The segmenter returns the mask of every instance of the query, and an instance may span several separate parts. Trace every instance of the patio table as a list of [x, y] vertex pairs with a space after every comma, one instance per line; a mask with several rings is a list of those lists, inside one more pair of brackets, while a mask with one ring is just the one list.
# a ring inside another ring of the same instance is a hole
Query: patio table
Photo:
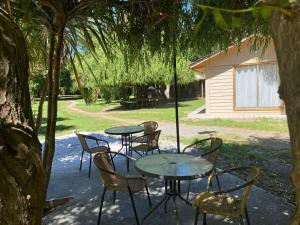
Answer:
[[[122, 146], [121, 147], [118, 151], [118, 154], [125, 146], [125, 151], [127, 156], [130, 152], [132, 135], [133, 134], [145, 131], [143, 126], [136, 125], [132, 125], [130, 126], [120, 126], [114, 127], [107, 129], [104, 131], [106, 134], [113, 135], [121, 135], [121, 142]], [[129, 169], [129, 161], [127, 158], [127, 172]], [[116, 154], [113, 156], [114, 157]]]
[[178, 225], [178, 212], [176, 204], [176, 197], [178, 197], [186, 203], [191, 206], [191, 203], [182, 197], [179, 190], [175, 188], [178, 184], [179, 180], [188, 180], [195, 179], [201, 177], [210, 172], [213, 168], [213, 164], [206, 159], [185, 154], [165, 154], [159, 154], [147, 156], [139, 159], [135, 162], [135, 169], [142, 174], [146, 176], [156, 178], [161, 177], [165, 179], [170, 181], [170, 185], [169, 189], [166, 182], [166, 192], [164, 198], [146, 214], [142, 221], [142, 224], [158, 207], [164, 203], [165, 211], [167, 210], [167, 203], [171, 197], [173, 197], [176, 219]]

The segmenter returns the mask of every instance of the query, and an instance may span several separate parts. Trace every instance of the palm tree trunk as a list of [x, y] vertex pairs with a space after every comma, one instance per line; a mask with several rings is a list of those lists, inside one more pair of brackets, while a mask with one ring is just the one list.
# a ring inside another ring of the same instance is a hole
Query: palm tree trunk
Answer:
[[52, 104], [53, 86], [53, 63], [54, 59], [55, 43], [55, 35], [54, 31], [51, 30], [50, 33], [50, 46], [49, 50], [48, 75], [48, 100], [47, 119], [47, 124], [45, 137], [45, 141], [43, 159], [43, 165], [44, 169], [46, 168], [48, 156], [49, 146], [50, 141], [49, 138], [50, 129], [51, 119]]
[[279, 93], [285, 104], [291, 143], [293, 166], [290, 176], [291, 181], [295, 189], [296, 195], [296, 209], [290, 225], [300, 225], [300, 90], [299, 92], [300, 84], [300, 66], [299, 62], [300, 56], [300, 33], [295, 31], [300, 30], [300, 0], [298, 0], [293, 10], [293, 17], [288, 17], [277, 12], [274, 12], [271, 22], [271, 27], [272, 37], [274, 41], [278, 61], [281, 83], [279, 89]]
[[[63, 23], [59, 29], [58, 35], [58, 39], [55, 51], [55, 55], [53, 59], [54, 67], [53, 79], [49, 79], [49, 82], [52, 82], [51, 89], [52, 87], [51, 93], [51, 97], [48, 101], [50, 102], [51, 106], [50, 110], [48, 109], [47, 133], [46, 135], [47, 145], [45, 141], [45, 148], [43, 160], [43, 163], [46, 174], [47, 180], [47, 185], [48, 185], [51, 173], [52, 163], [55, 150], [55, 136], [57, 117], [57, 105], [59, 90], [59, 81], [61, 61], [61, 57], [63, 46], [63, 41], [65, 25]], [[50, 91], [50, 83], [49, 84], [49, 93]], [[49, 95], [50, 97], [50, 92]]]

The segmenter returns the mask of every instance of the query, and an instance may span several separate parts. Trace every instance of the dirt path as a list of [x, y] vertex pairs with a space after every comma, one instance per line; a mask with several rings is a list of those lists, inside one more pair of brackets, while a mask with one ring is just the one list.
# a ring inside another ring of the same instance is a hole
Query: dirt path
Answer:
[[[200, 134], [206, 135], [210, 135], [215, 134], [223, 136], [224, 135], [232, 135], [246, 139], [250, 142], [256, 144], [280, 149], [283, 148], [289, 148], [289, 134], [284, 132], [264, 131], [253, 130], [240, 128], [235, 128], [212, 126], [200, 126], [188, 125], [181, 123], [180, 126], [180, 135], [185, 137], [189, 137], [191, 138]], [[83, 110], [76, 107], [76, 102], [70, 101], [67, 107], [70, 111], [90, 116], [99, 117], [118, 122], [123, 125], [136, 124], [143, 122], [142, 120], [135, 119], [121, 118], [114, 116], [110, 115], [110, 112], [88, 112]], [[173, 123], [162, 121], [156, 121], [159, 123], [159, 127], [164, 135], [171, 136], [176, 136], [176, 130], [175, 123]]]

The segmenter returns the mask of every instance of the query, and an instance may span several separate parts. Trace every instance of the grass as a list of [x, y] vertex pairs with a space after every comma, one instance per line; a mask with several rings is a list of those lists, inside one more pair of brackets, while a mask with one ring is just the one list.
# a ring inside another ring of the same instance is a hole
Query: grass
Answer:
[[218, 119], [196, 120], [188, 120], [184, 121], [185, 124], [192, 125], [196, 125], [215, 126], [227, 127], [236, 128], [242, 128], [254, 130], [270, 131], [287, 132], [288, 132], [287, 120], [281, 120], [269, 119], [263, 118], [265, 119], [245, 120], [238, 120], [222, 119]]
[[78, 100], [76, 106], [77, 107], [85, 111], [90, 112], [102, 112], [106, 110], [120, 106], [119, 102], [115, 101], [114, 101], [111, 103], [106, 103], [104, 100], [100, 99], [94, 104], [86, 105], [84, 101], [82, 100]]
[[[191, 112], [204, 105], [204, 100], [192, 100], [188, 101], [179, 101], [179, 115], [181, 122], [188, 125], [209, 126], [215, 126], [237, 128], [241, 128], [254, 130], [269, 131], [288, 132], [287, 120], [280, 120], [263, 118], [263, 119], [242, 120], [222, 119], [188, 120], [184, 120], [185, 115], [190, 112]], [[154, 120], [153, 118], [158, 121], [175, 122], [175, 116], [174, 103], [164, 103], [152, 108], [143, 108], [139, 109], [125, 110], [121, 108], [118, 102], [114, 102], [107, 104], [102, 100], [98, 100], [96, 104], [90, 105], [85, 105], [84, 100], [79, 100], [76, 107], [89, 112], [102, 112], [107, 110], [111, 110], [111, 115], [116, 117], [134, 119], [145, 120]]]
[[[90, 132], [106, 129], [110, 127], [118, 125], [118, 123], [116, 122], [98, 117], [89, 116], [71, 112], [67, 108], [68, 101], [58, 101], [58, 118], [56, 128], [56, 136], [60, 136], [73, 133], [74, 130], [83, 131], [92, 131]], [[45, 136], [46, 126], [47, 106], [45, 103], [43, 111], [43, 121], [40, 134], [39, 136], [40, 140], [44, 140], [44, 134]], [[33, 110], [37, 110], [38, 104], [34, 103], [32, 106]]]
[[[175, 120], [175, 104], [173, 103], [164, 103], [152, 108], [145, 108], [129, 110], [123, 111], [125, 110], [118, 110], [116, 109], [111, 112], [115, 116], [122, 118], [138, 119], [147, 120], [165, 121], [174, 122]], [[204, 104], [204, 102], [201, 98], [196, 100], [184, 101], [180, 101], [179, 104], [179, 117], [182, 118], [188, 113], [193, 111]]]

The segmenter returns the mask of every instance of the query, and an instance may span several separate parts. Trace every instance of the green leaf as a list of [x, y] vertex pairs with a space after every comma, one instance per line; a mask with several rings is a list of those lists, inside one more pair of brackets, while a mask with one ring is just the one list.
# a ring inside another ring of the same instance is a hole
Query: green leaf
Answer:
[[272, 9], [270, 7], [264, 6], [260, 8], [260, 10], [262, 17], [266, 20], [270, 18], [272, 11]]
[[260, 10], [260, 8], [254, 7], [252, 11], [253, 16], [257, 18], [261, 15]]
[[232, 20], [232, 25], [235, 27], [240, 28], [242, 25], [242, 20], [240, 18], [232, 16], [231, 18]]
[[199, 22], [196, 24], [195, 28], [195, 32], [198, 33], [201, 28], [202, 25], [208, 13], [208, 10], [207, 9], [203, 9], [203, 13], [201, 18]]
[[213, 13], [215, 21], [217, 25], [224, 29], [228, 29], [229, 28], [228, 24], [223, 17], [219, 10], [214, 10]]

